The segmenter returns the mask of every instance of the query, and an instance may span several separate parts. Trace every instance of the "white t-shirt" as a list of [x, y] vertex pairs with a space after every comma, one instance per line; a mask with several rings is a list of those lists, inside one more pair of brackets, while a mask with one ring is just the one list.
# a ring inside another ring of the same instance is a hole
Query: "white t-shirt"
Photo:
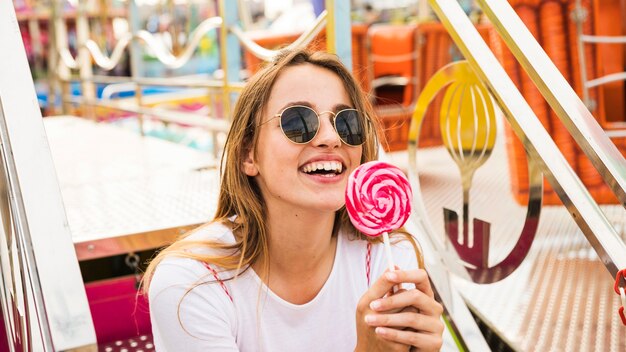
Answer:
[[[231, 298], [201, 262], [185, 258], [168, 258], [159, 264], [152, 279], [149, 292], [150, 310], [155, 347], [159, 351], [352, 351], [356, 344], [356, 304], [368, 288], [366, 269], [367, 241], [353, 240], [340, 232], [332, 271], [323, 287], [314, 299], [305, 304], [298, 305], [287, 302], [270, 291], [251, 268], [235, 279], [223, 281]], [[234, 243], [233, 233], [225, 225], [212, 224], [199, 230], [188, 238], [193, 240], [218, 239], [227, 243]], [[415, 253], [409, 241], [402, 241], [392, 246], [393, 256], [396, 265], [404, 269], [417, 267]], [[372, 284], [386, 270], [387, 264], [383, 244], [372, 245], [371, 256], [371, 280]], [[219, 272], [220, 279], [232, 277], [231, 273]]]

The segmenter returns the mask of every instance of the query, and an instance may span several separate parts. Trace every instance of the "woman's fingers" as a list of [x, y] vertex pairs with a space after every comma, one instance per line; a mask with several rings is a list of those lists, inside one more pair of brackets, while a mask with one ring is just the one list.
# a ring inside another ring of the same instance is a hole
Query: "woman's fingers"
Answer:
[[439, 317], [443, 311], [443, 307], [432, 297], [417, 289], [404, 291], [390, 296], [377, 299], [371, 302], [370, 307], [373, 310], [377, 312], [384, 312], [411, 306], [416, 308], [423, 314]]
[[[388, 294], [393, 288], [393, 286], [397, 284], [397, 282], [393, 281], [386, 274], [393, 272], [387, 272], [379, 277], [371, 286], [361, 298], [359, 304], [363, 308], [370, 305], [370, 302], [374, 301]], [[392, 275], [391, 278], [397, 278]]]
[[382, 276], [386, 277], [386, 280], [395, 284], [408, 283], [413, 283], [417, 289], [423, 292], [429, 296], [434, 298], [434, 294], [432, 290], [428, 276], [425, 270], [421, 269], [413, 269], [411, 270], [398, 270], [391, 272], [387, 272]]
[[441, 333], [443, 330], [443, 324], [441, 324], [438, 317], [421, 314], [414, 311], [403, 311], [403, 312], [392, 314], [369, 314], [365, 316], [365, 322], [370, 326], [396, 327], [402, 329], [409, 328], [415, 331], [419, 331], [435, 333]]
[[[413, 270], [398, 270], [384, 273], [361, 298], [357, 307], [357, 334], [363, 346], [369, 346], [371, 341], [386, 341], [407, 346], [413, 346], [420, 351], [435, 351], [441, 347], [444, 327], [440, 317], [444, 308], [436, 301], [426, 272], [420, 268]], [[390, 295], [389, 290], [401, 284], [414, 284], [416, 288], [407, 290], [401, 289]], [[374, 340], [370, 340], [373, 335], [378, 336]]]
[[439, 351], [443, 343], [442, 336], [441, 334], [432, 334], [416, 332], [408, 330], [402, 330], [386, 327], [377, 327], [375, 330], [376, 334], [384, 339], [398, 343], [415, 347], [419, 351]]
[[417, 289], [425, 293], [430, 297], [434, 297], [434, 295], [426, 271], [422, 269], [414, 269], [412, 270], [403, 270], [387, 271], [374, 282], [363, 298], [370, 301], [383, 297], [397, 285], [405, 283], [413, 283]]

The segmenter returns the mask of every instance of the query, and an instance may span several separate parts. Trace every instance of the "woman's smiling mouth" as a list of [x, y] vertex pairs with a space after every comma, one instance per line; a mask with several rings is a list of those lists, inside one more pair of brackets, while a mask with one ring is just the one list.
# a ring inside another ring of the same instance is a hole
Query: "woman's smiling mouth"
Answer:
[[344, 168], [341, 162], [335, 161], [316, 161], [304, 165], [301, 169], [304, 173], [308, 174], [312, 174], [330, 177], [341, 174]]

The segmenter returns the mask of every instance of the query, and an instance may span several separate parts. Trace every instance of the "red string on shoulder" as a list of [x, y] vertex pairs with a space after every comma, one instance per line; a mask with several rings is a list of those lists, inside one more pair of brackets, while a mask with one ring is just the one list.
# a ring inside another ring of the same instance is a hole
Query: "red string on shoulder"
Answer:
[[371, 268], [371, 249], [372, 245], [371, 242], [367, 242], [366, 262], [366, 271], [367, 283], [368, 287], [370, 286]]
[[201, 263], [211, 272], [211, 273], [215, 279], [220, 285], [224, 291], [231, 301], [232, 302], [234, 302], [232, 297], [229, 292], [225, 284], [219, 277], [217, 271], [214, 270], [208, 263], [204, 262]]

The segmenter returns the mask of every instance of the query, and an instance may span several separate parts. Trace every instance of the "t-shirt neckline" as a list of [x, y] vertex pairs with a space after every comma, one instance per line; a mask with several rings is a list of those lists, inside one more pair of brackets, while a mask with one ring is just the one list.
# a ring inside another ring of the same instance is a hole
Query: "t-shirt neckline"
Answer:
[[260, 285], [260, 289], [270, 297], [274, 301], [288, 308], [295, 309], [306, 309], [312, 306], [314, 306], [317, 301], [321, 300], [331, 283], [335, 276], [338, 269], [338, 255], [343, 245], [343, 237], [341, 229], [337, 235], [337, 244], [330, 274], [322, 287], [315, 297], [309, 301], [303, 304], [294, 304], [284, 299], [272, 291], [263, 281], [251, 267], [250, 271], [253, 278]]

